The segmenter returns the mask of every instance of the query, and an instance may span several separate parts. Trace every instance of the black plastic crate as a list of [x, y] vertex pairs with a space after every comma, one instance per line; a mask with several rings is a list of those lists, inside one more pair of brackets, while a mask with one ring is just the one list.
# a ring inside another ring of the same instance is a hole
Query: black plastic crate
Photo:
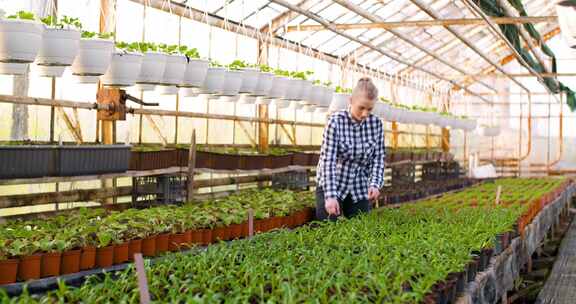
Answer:
[[124, 172], [128, 170], [130, 159], [130, 151], [131, 147], [127, 145], [93, 145], [89, 146], [59, 146], [56, 161], [56, 173], [61, 176], [67, 176], [114, 173]]
[[55, 161], [57, 150], [55, 146], [42, 146], [24, 145], [22, 146], [0, 146], [0, 179], [21, 178], [31, 178], [49, 176], [55, 175]]
[[133, 177], [133, 185], [132, 202], [135, 207], [148, 207], [156, 205], [179, 204], [186, 202], [187, 198], [187, 176], [171, 174], [173, 175], [160, 175], [140, 177]]
[[294, 170], [285, 172], [278, 173], [272, 174], [272, 188], [279, 189], [302, 190], [309, 190], [310, 183], [309, 182], [309, 170]]

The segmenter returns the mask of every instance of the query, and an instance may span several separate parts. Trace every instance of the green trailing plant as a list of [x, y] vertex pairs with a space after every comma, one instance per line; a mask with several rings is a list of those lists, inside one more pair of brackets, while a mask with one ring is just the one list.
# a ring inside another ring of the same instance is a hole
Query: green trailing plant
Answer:
[[82, 31], [82, 33], [81, 37], [87, 39], [95, 38], [104, 39], [113, 39], [114, 37], [114, 33], [99, 33], [88, 31]]
[[158, 45], [158, 50], [164, 53], [169, 54], [176, 54], [180, 53], [178, 45], [170, 45], [162, 43]]
[[260, 71], [264, 72], [269, 73], [274, 71], [274, 69], [267, 65], [262, 64], [258, 66], [260, 70]]
[[274, 69], [273, 73], [277, 76], [288, 77], [290, 77], [290, 72], [285, 70], [279, 69]]
[[116, 42], [115, 47], [125, 52], [141, 53], [140, 47], [138, 42], [129, 43], [121, 41], [120, 42]]
[[289, 73], [289, 76], [295, 79], [307, 80], [308, 78], [314, 74], [314, 72], [312, 71], [294, 71]]
[[16, 14], [10, 15], [5, 18], [10, 19], [30, 20], [33, 21], [37, 19], [34, 13], [27, 11], [18, 11]]
[[189, 48], [186, 46], [180, 46], [178, 49], [180, 53], [186, 56], [191, 59], [199, 59], [200, 57], [199, 51], [195, 48]]

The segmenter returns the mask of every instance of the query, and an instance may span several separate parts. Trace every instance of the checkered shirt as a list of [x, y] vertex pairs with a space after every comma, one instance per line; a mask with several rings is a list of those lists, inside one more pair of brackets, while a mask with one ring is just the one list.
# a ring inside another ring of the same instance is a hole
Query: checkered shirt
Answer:
[[323, 189], [325, 198], [335, 198], [343, 201], [349, 193], [354, 202], [368, 198], [368, 189], [370, 185], [379, 189], [383, 186], [384, 164], [385, 157], [383, 124], [380, 119], [373, 115], [360, 122], [355, 121], [348, 110], [342, 110], [333, 114], [324, 130], [320, 158], [317, 170], [317, 183]]

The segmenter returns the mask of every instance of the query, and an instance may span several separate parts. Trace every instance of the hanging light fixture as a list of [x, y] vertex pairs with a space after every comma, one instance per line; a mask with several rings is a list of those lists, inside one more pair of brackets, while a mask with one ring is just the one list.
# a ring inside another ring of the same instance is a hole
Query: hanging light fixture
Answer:
[[572, 48], [576, 48], [576, 0], [561, 0], [556, 3], [556, 9], [558, 17], [558, 20], [562, 34], [568, 46]]

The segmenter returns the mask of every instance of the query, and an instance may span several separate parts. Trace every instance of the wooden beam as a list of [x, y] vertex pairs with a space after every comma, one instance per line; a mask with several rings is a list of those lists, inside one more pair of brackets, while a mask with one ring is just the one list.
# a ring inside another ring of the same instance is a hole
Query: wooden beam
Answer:
[[4, 196], [0, 196], [0, 208], [7, 208], [42, 205], [52, 203], [83, 202], [97, 201], [98, 200], [115, 196], [124, 196], [131, 195], [132, 191], [132, 186], [124, 186], [126, 187], [110, 188], [87, 189], [66, 191], [60, 192], [40, 193], [16, 195]]
[[247, 137], [250, 142], [250, 146], [253, 148], [256, 148], [257, 144], [258, 145], [254, 137], [249, 133], [247, 129], [243, 123], [244, 122], [240, 122], [237, 124], [241, 127], [240, 128]]
[[[537, 76], [530, 73], [511, 73], [507, 75], [496, 73], [491, 73], [487, 74], [474, 74], [473, 76], [476, 78], [506, 78], [510, 76], [518, 78], [523, 77], [535, 77]], [[544, 77], [576, 77], [576, 73], [541, 73], [540, 75]], [[452, 79], [459, 79], [463, 78], [468, 79], [471, 75], [444, 75], [444, 77]]]
[[[166, 146], [168, 143], [167, 139], [165, 137], [162, 133], [160, 129], [156, 123], [150, 115], [144, 115], [150, 124], [153, 130], [161, 140], [164, 146]], [[176, 114], [175, 116], [178, 116], [179, 112], [175, 110]]]
[[[484, 24], [484, 20], [480, 18], [460, 18], [456, 19], [421, 20], [413, 21], [383, 22], [347, 24], [333, 24], [336, 29], [344, 30], [363, 29], [392, 29], [406, 27], [414, 27], [418, 28], [423, 27], [444, 26], [453, 25], [480, 25]], [[491, 18], [494, 23], [499, 24], [514, 24], [537, 23], [541, 23], [545, 22], [552, 23], [557, 23], [557, 16], [541, 16], [535, 17], [532, 16], [528, 17], [495, 17]], [[287, 32], [308, 31], [321, 31], [327, 29], [321, 25], [303, 25], [289, 26], [287, 28]]]
[[[261, 27], [260, 30], [263, 34], [274, 33], [299, 15], [296, 11], [291, 10], [287, 10], [273, 19], [267, 24]], [[314, 0], [302, 0], [295, 5], [302, 8], [308, 10], [313, 6], [322, 1]]]
[[197, 149], [196, 146], [196, 131], [194, 128], [192, 131], [190, 148], [189, 150], [187, 178], [188, 178], [187, 191], [187, 201], [190, 202], [194, 199], [194, 180], [196, 160], [196, 153]]

